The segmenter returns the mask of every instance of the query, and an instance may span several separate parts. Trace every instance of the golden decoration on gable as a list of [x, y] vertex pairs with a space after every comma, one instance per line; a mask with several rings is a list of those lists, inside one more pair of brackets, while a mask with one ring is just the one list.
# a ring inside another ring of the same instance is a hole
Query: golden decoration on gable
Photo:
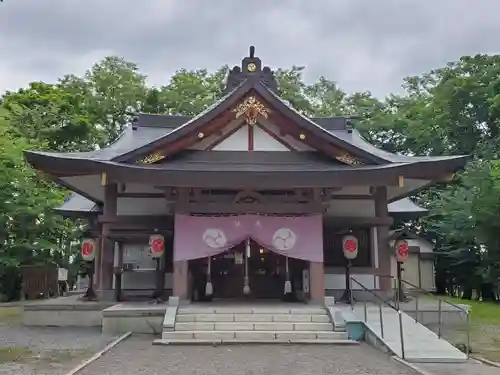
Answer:
[[351, 165], [359, 165], [363, 164], [360, 160], [353, 156], [347, 153], [344, 153], [336, 157], [336, 159], [343, 163]]
[[152, 164], [158, 161], [165, 159], [165, 155], [161, 152], [157, 151], [137, 161], [137, 163], [142, 164]]
[[238, 104], [237, 106], [233, 111], [236, 115], [236, 119], [244, 115], [246, 119], [247, 125], [255, 125], [257, 122], [257, 117], [260, 115], [266, 119], [268, 118], [269, 110], [265, 105], [260, 102], [255, 96], [250, 96], [245, 99], [243, 103]]

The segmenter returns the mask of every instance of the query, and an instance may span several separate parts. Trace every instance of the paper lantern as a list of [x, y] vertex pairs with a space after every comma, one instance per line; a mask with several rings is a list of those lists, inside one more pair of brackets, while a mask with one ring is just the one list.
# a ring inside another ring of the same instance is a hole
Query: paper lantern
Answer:
[[403, 263], [408, 260], [409, 252], [409, 246], [407, 241], [405, 240], [399, 240], [395, 242], [395, 254], [397, 262]]
[[351, 235], [347, 235], [342, 238], [343, 251], [345, 258], [349, 260], [352, 260], [356, 258], [358, 254], [358, 240], [355, 236]]
[[96, 253], [97, 245], [96, 241], [93, 239], [85, 239], [82, 243], [81, 249], [81, 253], [83, 260], [89, 262], [94, 260], [95, 258]]
[[165, 250], [165, 243], [164, 238], [162, 235], [156, 234], [155, 235], [151, 235], [150, 238], [149, 243], [151, 247], [151, 253], [153, 258], [158, 258], [162, 256]]

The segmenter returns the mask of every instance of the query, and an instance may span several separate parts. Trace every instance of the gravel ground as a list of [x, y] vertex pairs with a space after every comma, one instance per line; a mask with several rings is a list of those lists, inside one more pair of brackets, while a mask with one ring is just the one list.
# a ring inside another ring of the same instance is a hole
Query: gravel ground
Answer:
[[[54, 375], [63, 374], [67, 371], [106, 346], [115, 337], [103, 336], [98, 328], [52, 328], [23, 327], [19, 325], [0, 325], [0, 334], [0, 374], [19, 375]], [[12, 361], [12, 354], [6, 352], [10, 350], [15, 355], [19, 354], [19, 359]]]
[[296, 345], [246, 346], [151, 346], [151, 336], [134, 336], [121, 343], [105, 355], [84, 369], [79, 375], [137, 375], [169, 374], [182, 375], [284, 375], [332, 374], [355, 375], [415, 375], [412, 371], [380, 352], [366, 345], [354, 346], [318, 346], [312, 345], [300, 346]]

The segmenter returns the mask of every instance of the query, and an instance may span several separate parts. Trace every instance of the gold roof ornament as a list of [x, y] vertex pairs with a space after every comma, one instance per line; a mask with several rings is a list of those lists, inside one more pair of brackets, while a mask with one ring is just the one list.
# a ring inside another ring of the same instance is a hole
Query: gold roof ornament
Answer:
[[342, 153], [341, 155], [337, 156], [336, 155], [336, 159], [343, 163], [351, 165], [359, 165], [363, 164], [360, 160], [353, 156], [347, 153]]
[[158, 161], [165, 159], [165, 154], [164, 156], [163, 152], [156, 151], [149, 155], [137, 161], [137, 163], [142, 164], [152, 164]]
[[260, 115], [266, 119], [268, 118], [269, 110], [266, 106], [259, 101], [255, 96], [249, 96], [242, 103], [238, 104], [236, 108], [232, 110], [236, 115], [236, 119], [244, 115], [248, 125], [255, 125], [257, 122], [257, 117]]

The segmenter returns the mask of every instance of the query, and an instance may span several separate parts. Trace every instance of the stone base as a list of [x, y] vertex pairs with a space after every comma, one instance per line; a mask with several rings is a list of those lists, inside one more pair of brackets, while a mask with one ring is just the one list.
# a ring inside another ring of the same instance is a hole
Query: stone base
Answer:
[[166, 310], [168, 306], [166, 303], [159, 304], [143, 303], [125, 303], [112, 306], [102, 311], [102, 332], [111, 335], [121, 334], [129, 332], [145, 334], [151, 334], [158, 335], [162, 333], [163, 322]]
[[23, 313], [22, 320], [24, 325], [29, 326], [47, 326], [70, 327], [90, 327], [102, 325], [102, 310], [112, 306], [113, 303], [100, 301], [80, 301], [80, 294], [75, 296], [61, 297], [52, 299], [29, 302], [23, 306]]
[[105, 301], [116, 302], [116, 297], [115, 290], [112, 289], [108, 290], [96, 290], [97, 298], [100, 301]]

